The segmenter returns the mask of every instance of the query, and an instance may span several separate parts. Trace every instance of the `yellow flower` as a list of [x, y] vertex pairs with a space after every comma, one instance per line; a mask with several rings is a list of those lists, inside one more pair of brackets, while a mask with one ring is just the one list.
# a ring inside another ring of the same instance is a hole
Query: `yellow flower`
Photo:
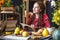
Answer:
[[56, 10], [58, 11], [55, 11], [52, 18], [52, 22], [54, 22], [58, 25], [60, 25], [60, 21], [59, 23], [60, 19], [60, 12], [59, 14], [60, 10]]
[[60, 8], [58, 11], [59, 15], [60, 13]]

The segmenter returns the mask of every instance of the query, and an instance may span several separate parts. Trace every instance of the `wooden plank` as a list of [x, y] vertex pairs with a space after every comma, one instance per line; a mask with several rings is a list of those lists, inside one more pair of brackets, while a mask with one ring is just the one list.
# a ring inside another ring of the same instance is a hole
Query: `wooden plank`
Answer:
[[15, 13], [12, 11], [1, 11], [0, 13], [7, 13], [5, 14], [11, 13]]
[[1, 7], [1, 10], [6, 10], [4, 11], [8, 10], [13, 11], [15, 9], [12, 7]]

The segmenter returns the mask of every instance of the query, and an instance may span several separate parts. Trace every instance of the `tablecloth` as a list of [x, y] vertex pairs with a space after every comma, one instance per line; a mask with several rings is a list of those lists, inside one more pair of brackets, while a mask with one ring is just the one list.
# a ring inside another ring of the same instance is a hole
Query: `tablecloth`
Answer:
[[8, 36], [0, 36], [0, 40], [29, 40], [27, 39], [31, 36], [25, 37], [16, 36], [10, 35], [6, 35]]

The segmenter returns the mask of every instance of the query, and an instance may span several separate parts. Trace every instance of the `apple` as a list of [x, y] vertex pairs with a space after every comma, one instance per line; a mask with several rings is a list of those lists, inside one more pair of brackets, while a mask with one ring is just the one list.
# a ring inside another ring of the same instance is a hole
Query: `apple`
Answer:
[[23, 30], [21, 30], [20, 33], [20, 35], [25, 31]]

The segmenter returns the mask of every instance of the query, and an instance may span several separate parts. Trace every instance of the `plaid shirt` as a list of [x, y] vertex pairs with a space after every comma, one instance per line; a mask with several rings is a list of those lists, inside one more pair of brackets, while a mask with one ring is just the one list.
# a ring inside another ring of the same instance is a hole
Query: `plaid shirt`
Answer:
[[[43, 16], [41, 23], [41, 27], [50, 27], [50, 24], [49, 19], [46, 13], [44, 13]], [[37, 23], [38, 23], [38, 18], [35, 18], [32, 23], [34, 26], [35, 27], [39, 27]], [[33, 15], [30, 15], [30, 16], [27, 21], [26, 23], [29, 25], [31, 25], [31, 20], [33, 19]]]

